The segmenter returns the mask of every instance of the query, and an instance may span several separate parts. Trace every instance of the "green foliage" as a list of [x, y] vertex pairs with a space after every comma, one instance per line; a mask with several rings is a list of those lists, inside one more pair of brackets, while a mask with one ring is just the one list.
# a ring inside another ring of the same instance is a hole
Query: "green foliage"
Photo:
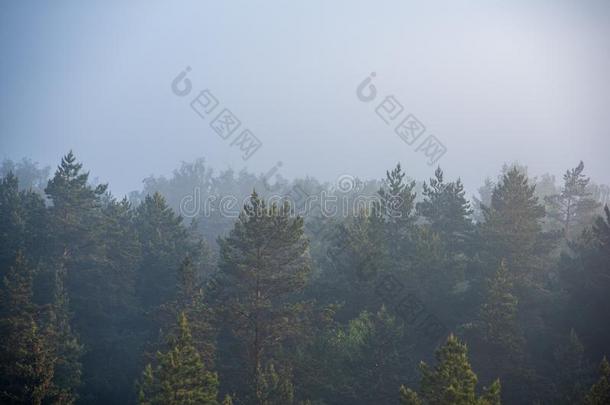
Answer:
[[409, 182], [405, 180], [406, 174], [402, 169], [399, 162], [392, 171], [387, 171], [384, 185], [378, 192], [381, 202], [380, 213], [385, 218], [389, 244], [389, 252], [391, 257], [397, 257], [401, 249], [406, 247], [411, 239], [411, 234], [417, 218], [415, 214], [415, 200], [417, 195], [414, 190], [416, 184], [414, 180]]
[[357, 315], [361, 311], [366, 309], [371, 310], [376, 306], [373, 294], [376, 280], [379, 276], [388, 270], [389, 265], [388, 261], [389, 255], [381, 218], [370, 212], [362, 211], [349, 220], [336, 226], [330, 239], [325, 258], [330, 262], [329, 278], [325, 280], [336, 286], [342, 285], [342, 291], [332, 298], [336, 300], [343, 299], [351, 304], [341, 315], [350, 318]]
[[604, 217], [597, 217], [592, 228], [588, 229], [575, 241], [570, 244], [570, 252], [562, 255], [560, 265], [561, 286], [566, 291], [567, 295], [563, 308], [564, 315], [574, 320], [571, 326], [578, 330], [581, 337], [586, 344], [588, 349], [598, 357], [604, 355], [608, 350], [607, 344], [610, 340], [610, 329], [599, 326], [607, 323], [607, 316], [610, 310], [610, 296], [608, 292], [610, 288], [610, 211], [606, 206]]
[[165, 353], [157, 352], [157, 365], [153, 368], [150, 363], [145, 367], [139, 389], [138, 403], [144, 405], [175, 405], [179, 404], [204, 405], [217, 405], [218, 387], [218, 378], [216, 374], [207, 370], [199, 354], [194, 346], [187, 318], [183, 313], [178, 319], [179, 329], [179, 334], [168, 341], [169, 350]]
[[69, 306], [69, 298], [64, 284], [66, 276], [64, 265], [58, 265], [55, 274], [55, 290], [50, 319], [51, 329], [50, 343], [53, 347], [55, 359], [53, 402], [66, 405], [74, 403], [78, 397], [77, 390], [81, 383], [82, 368], [81, 359], [84, 349], [76, 335], [73, 331], [70, 323], [71, 317]]
[[442, 236], [446, 240], [448, 248], [455, 252], [463, 251], [463, 246], [458, 246], [464, 244], [471, 234], [473, 229], [470, 217], [474, 213], [465, 197], [465, 191], [463, 185], [459, 179], [454, 182], [445, 183], [443, 177], [443, 171], [438, 167], [435, 172], [435, 177], [430, 179], [429, 185], [424, 182], [423, 187], [423, 192], [424, 200], [417, 204], [417, 210], [428, 222], [431, 229]]
[[48, 341], [46, 329], [41, 328], [41, 321], [38, 315], [38, 309], [32, 300], [33, 271], [21, 253], [18, 253], [13, 266], [9, 270], [3, 281], [2, 300], [2, 314], [0, 320], [0, 398], [2, 403], [13, 404], [30, 404], [39, 405], [49, 398], [53, 390], [54, 356], [51, 346]]
[[610, 403], [610, 365], [605, 357], [601, 361], [599, 372], [600, 376], [597, 382], [591, 387], [589, 392], [586, 396], [584, 402], [585, 405], [602, 405]]
[[[191, 259], [188, 255], [183, 261], [177, 272], [177, 279], [175, 283], [175, 299], [164, 304], [158, 310], [158, 322], [164, 329], [168, 325], [176, 324], [172, 320], [177, 319], [182, 312], [189, 320], [190, 327], [193, 343], [204, 363], [210, 368], [214, 366], [215, 349], [213, 343], [215, 336], [215, 331], [212, 326], [213, 318], [213, 313], [204, 300], [202, 284]], [[167, 335], [179, 334], [178, 324], [166, 331]]]
[[223, 310], [233, 335], [238, 338], [244, 351], [245, 376], [251, 384], [252, 401], [261, 404], [263, 399], [261, 374], [265, 363], [275, 358], [280, 345], [303, 334], [306, 327], [306, 307], [304, 302], [298, 300], [297, 294], [302, 291], [310, 273], [308, 243], [303, 233], [303, 218], [293, 217], [287, 206], [267, 205], [253, 192], [249, 202], [245, 206], [229, 236], [220, 240], [220, 268], [223, 279], [221, 285]]
[[591, 198], [591, 194], [587, 189], [590, 179], [583, 174], [584, 164], [581, 160], [578, 166], [567, 171], [563, 176], [564, 184], [561, 189], [560, 193], [551, 195], [545, 198], [550, 207], [549, 216], [560, 224], [566, 238], [571, 239], [574, 235], [578, 235], [592, 219], [601, 204]]
[[[71, 152], [64, 157], [46, 188], [47, 201], [40, 194], [46, 175], [31, 164], [3, 165], [0, 183], [0, 274], [4, 280], [0, 313], [0, 403], [105, 404], [109, 403], [312, 404], [347, 403], [357, 405], [395, 402], [397, 388], [416, 374], [415, 358], [430, 362], [432, 344], [423, 325], [406, 319], [421, 315], [421, 308], [467, 338], [471, 351], [453, 337], [438, 351], [436, 368], [423, 365], [420, 389], [401, 387], [401, 402], [412, 404], [499, 404], [499, 381], [479, 393], [470, 361], [483, 381], [501, 377], [504, 402], [579, 403], [594, 380], [588, 361], [608, 352], [610, 299], [610, 209], [594, 219], [589, 199], [600, 197], [583, 173], [583, 164], [569, 171], [561, 193], [556, 193], [552, 177], [529, 181], [524, 167], [505, 166], [497, 184], [489, 180], [481, 189], [482, 209], [473, 214], [460, 180], [446, 182], [440, 167], [423, 186], [416, 205], [416, 185], [397, 164], [383, 182], [368, 180], [346, 193], [311, 178], [289, 182], [279, 178], [273, 186], [260, 176], [228, 170], [215, 175], [200, 161], [182, 166], [170, 179], [146, 179], [145, 192], [117, 201], [104, 186], [92, 186], [87, 173]], [[296, 217], [288, 205], [266, 204], [262, 196], [270, 193], [289, 194], [296, 183], [309, 193], [329, 191], [352, 202], [366, 192], [381, 198], [348, 218]], [[211, 195], [247, 195], [256, 183], [266, 188], [260, 196], [254, 192], [236, 222], [213, 209], [210, 217], [201, 215], [187, 227], [175, 211], [196, 186], [202, 193], [196, 204]], [[606, 403], [608, 364], [592, 389], [586, 403]], [[559, 211], [570, 240], [556, 246], [551, 224]], [[536, 197], [548, 197], [546, 213]], [[414, 292], [421, 300], [401, 300]], [[137, 391], [133, 384], [141, 372]]]
[[584, 347], [576, 332], [572, 329], [567, 339], [563, 339], [560, 346], [554, 352], [556, 368], [558, 374], [556, 379], [558, 388], [558, 402], [569, 404], [577, 403], [584, 395], [589, 372], [589, 366], [584, 354]]
[[477, 377], [471, 368], [468, 358], [467, 347], [451, 334], [444, 345], [436, 352], [437, 365], [432, 369], [425, 363], [421, 363], [422, 378], [420, 388], [417, 392], [402, 386], [400, 390], [400, 399], [402, 404], [407, 405], [425, 404], [444, 405], [465, 405], [500, 404], [500, 384], [498, 379], [481, 396], [477, 396], [475, 390], [477, 382]]
[[182, 218], [174, 213], [160, 194], [156, 193], [151, 196], [147, 196], [140, 206], [138, 206], [135, 221], [138, 237], [142, 247], [142, 258], [138, 270], [136, 290], [144, 308], [152, 309], [174, 298], [176, 274], [175, 272], [179, 267], [185, 251], [189, 249], [189, 237], [186, 229], [181, 226]]
[[265, 369], [260, 374], [260, 405], [292, 405], [294, 402], [294, 387], [292, 383], [292, 377], [290, 369], [277, 371], [273, 363], [269, 363]]
[[518, 352], [523, 350], [523, 339], [517, 323], [517, 309], [518, 300], [513, 293], [513, 284], [510, 278], [509, 272], [505, 261], [502, 261], [499, 269], [489, 282], [486, 301], [482, 306], [480, 316], [484, 339], [489, 343], [497, 346], [503, 350], [510, 353]]
[[407, 344], [408, 336], [402, 322], [392, 315], [382, 306], [379, 310], [373, 313], [366, 311], [361, 312], [357, 317], [349, 321], [347, 325], [328, 329], [315, 339], [308, 352], [309, 357], [301, 361], [298, 366], [300, 385], [304, 386], [308, 397], [325, 399], [332, 403], [369, 404], [378, 401], [386, 401], [395, 397], [395, 390], [401, 380], [400, 376], [410, 373], [413, 366], [409, 356], [412, 347]]
[[0, 180], [0, 277], [4, 276], [7, 269], [12, 265], [16, 252], [20, 251], [27, 252], [30, 260], [36, 263], [43, 256], [48, 240], [48, 220], [44, 201], [39, 194], [27, 190], [19, 192], [19, 179], [10, 171], [6, 176]]
[[535, 195], [535, 186], [529, 185], [527, 177], [514, 168], [504, 175], [501, 183], [494, 188], [490, 207], [483, 207], [485, 221], [481, 226], [481, 234], [484, 247], [493, 258], [491, 263], [499, 263], [501, 259], [506, 259], [510, 271], [530, 281], [537, 276], [541, 266], [541, 260], [551, 247], [545, 239], [542, 230], [541, 223], [545, 215], [544, 207], [538, 203], [538, 199]]

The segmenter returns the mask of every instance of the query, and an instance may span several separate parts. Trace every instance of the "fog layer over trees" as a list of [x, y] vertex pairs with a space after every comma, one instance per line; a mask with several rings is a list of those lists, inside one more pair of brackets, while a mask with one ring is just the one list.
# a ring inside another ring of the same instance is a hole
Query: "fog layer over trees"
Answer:
[[572, 162], [561, 179], [550, 175], [531, 177], [519, 163], [505, 164], [495, 178], [484, 179], [477, 195], [468, 197], [458, 173], [446, 173], [439, 167], [430, 179], [411, 179], [408, 166], [387, 162], [388, 170], [373, 181], [345, 175], [325, 184], [311, 177], [289, 180], [275, 175], [213, 170], [201, 159], [181, 165], [170, 177], [148, 177], [142, 190], [121, 198], [112, 195], [108, 184], [95, 184], [84, 163], [69, 151], [53, 171], [25, 159], [19, 162], [5, 160], [0, 170], [0, 402], [10, 404], [318, 404], [610, 404], [610, 322], [610, 232], [609, 187], [589, 180], [585, 162]]

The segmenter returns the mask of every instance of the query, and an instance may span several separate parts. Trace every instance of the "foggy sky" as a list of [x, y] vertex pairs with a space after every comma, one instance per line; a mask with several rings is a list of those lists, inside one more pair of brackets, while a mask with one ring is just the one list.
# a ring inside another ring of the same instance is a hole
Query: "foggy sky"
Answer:
[[[606, 1], [479, 1], [414, 2], [408, 1], [225, 1], [180, 2], [142, 1], [132, 2], [106, 1], [93, 5], [80, 1], [0, 2], [0, 158], [30, 157], [42, 164], [55, 166], [69, 149], [118, 196], [141, 187], [141, 180], [148, 175], [168, 174], [182, 162], [202, 156], [216, 169], [245, 167], [260, 174], [282, 161], [280, 175], [289, 178], [311, 175], [327, 181], [346, 173], [366, 178], [379, 178], [399, 160], [410, 176], [422, 180], [434, 174], [425, 157], [401, 140], [374, 112], [384, 96], [392, 95], [448, 148], [439, 163], [450, 180], [460, 175], [471, 192], [488, 176], [497, 176], [503, 162], [519, 160], [535, 175], [548, 171], [558, 176], [584, 159], [587, 173], [596, 182], [610, 184], [610, 81], [610, 3]], [[210, 89], [222, 106], [230, 109], [264, 144], [246, 163], [239, 151], [221, 138], [188, 106], [192, 98], [202, 89]], [[356, 87], [372, 72], [376, 73], [374, 84], [379, 93], [374, 103], [364, 103], [356, 97]], [[178, 98], [171, 90], [171, 81], [188, 65], [194, 93]]]

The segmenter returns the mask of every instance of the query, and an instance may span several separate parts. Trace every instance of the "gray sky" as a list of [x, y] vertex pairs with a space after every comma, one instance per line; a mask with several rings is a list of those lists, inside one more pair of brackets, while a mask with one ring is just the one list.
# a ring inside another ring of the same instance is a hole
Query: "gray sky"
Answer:
[[[610, 3], [606, 1], [387, 1], [233, 1], [166, 2], [154, 1], [115, 2], [49, 1], [47, 5], [26, 1], [0, 3], [0, 159], [26, 156], [53, 167], [70, 147], [96, 177], [109, 182], [115, 195], [140, 188], [142, 179], [151, 174], [168, 174], [182, 161], [204, 156], [211, 166], [265, 172], [281, 160], [281, 174], [289, 178], [309, 174], [329, 181], [344, 173], [378, 179], [399, 160], [411, 176], [423, 180], [434, 173], [425, 156], [401, 140], [374, 112], [382, 98], [392, 94], [404, 107], [404, 114], [413, 113], [448, 149], [439, 162], [449, 178], [461, 176], [471, 191], [488, 175], [495, 177], [504, 161], [520, 160], [534, 175], [547, 171], [558, 175], [584, 159], [587, 173], [597, 182], [610, 183], [610, 82]], [[217, 135], [209, 126], [212, 116], [202, 120], [188, 105], [197, 93], [207, 88], [218, 98], [219, 108], [229, 108], [264, 144], [246, 163], [237, 148]], [[378, 95], [376, 101], [364, 104], [356, 96], [356, 87], [373, 71]], [[194, 91], [184, 98], [172, 94], [171, 81], [187, 66]]]

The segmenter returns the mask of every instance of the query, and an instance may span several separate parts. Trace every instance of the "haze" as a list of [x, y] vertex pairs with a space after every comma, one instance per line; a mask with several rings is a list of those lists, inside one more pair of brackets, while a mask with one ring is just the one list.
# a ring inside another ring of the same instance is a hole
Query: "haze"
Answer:
[[[260, 174], [282, 161], [281, 176], [292, 178], [310, 175], [329, 181], [344, 173], [367, 178], [381, 178], [389, 166], [400, 160], [411, 178], [430, 178], [434, 169], [374, 114], [375, 105], [360, 102], [355, 89], [372, 71], [376, 73], [375, 85], [381, 96], [393, 95], [448, 148], [439, 163], [449, 176], [461, 176], [470, 193], [488, 176], [496, 176], [503, 162], [516, 161], [528, 166], [531, 174], [560, 174], [584, 159], [588, 175], [597, 183], [610, 183], [606, 153], [610, 149], [608, 111], [610, 87], [607, 77], [610, 66], [610, 8], [608, 2], [481, 2], [463, 1], [418, 3], [403, 1], [310, 1], [300, 4], [278, 1], [256, 4], [247, 1], [139, 2], [56, 2], [45, 4], [27, 1], [0, 4], [0, 134], [0, 158], [18, 159], [25, 156], [51, 167], [71, 148], [100, 181], [109, 182], [116, 196], [141, 188], [141, 180], [150, 175], [168, 174], [182, 162], [202, 157], [215, 169], [246, 168]], [[263, 142], [262, 148], [245, 163], [238, 151], [220, 137], [190, 109], [188, 100], [173, 95], [169, 84], [187, 65], [195, 91], [207, 88]]]

